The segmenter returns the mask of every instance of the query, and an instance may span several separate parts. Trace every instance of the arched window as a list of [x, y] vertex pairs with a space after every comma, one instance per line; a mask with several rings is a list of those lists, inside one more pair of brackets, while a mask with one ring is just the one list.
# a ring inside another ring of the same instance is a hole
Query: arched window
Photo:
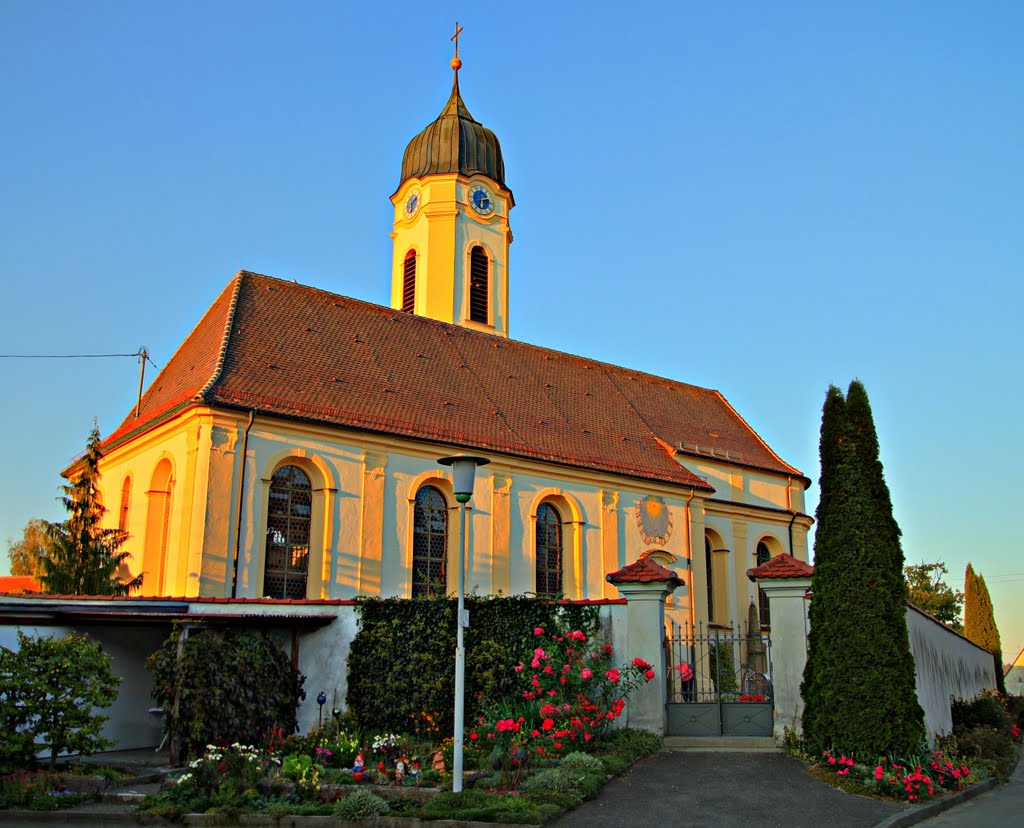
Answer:
[[[758, 594], [758, 606], [760, 623], [762, 627], [770, 627], [770, 605], [767, 595], [758, 586], [757, 590]], [[757, 543], [756, 554], [756, 566], [759, 566], [769, 561], [772, 556], [768, 546], [765, 542], [761, 541]]]
[[269, 489], [263, 596], [274, 598], [304, 599], [307, 595], [307, 582], [309, 563], [310, 526], [312, 507], [312, 490], [310, 479], [302, 469], [293, 465], [285, 465], [274, 472]]
[[713, 565], [711, 545], [709, 538], [705, 537], [705, 555], [706, 577], [707, 607], [707, 618], [709, 624], [714, 623], [714, 596]]
[[475, 245], [470, 252], [470, 294], [469, 298], [470, 310], [470, 321], [479, 323], [488, 324], [489, 292], [488, 288], [489, 276], [489, 263], [487, 255], [483, 247]]
[[121, 493], [120, 507], [118, 517], [118, 529], [122, 532], [127, 532], [128, 520], [130, 504], [131, 488], [131, 477], [127, 475], [123, 482]]
[[403, 267], [403, 278], [402, 311], [413, 314], [415, 307], [416, 257], [416, 250], [409, 250], [405, 257]]
[[536, 521], [536, 584], [535, 591], [538, 596], [557, 596], [563, 594], [563, 537], [561, 517], [555, 507], [548, 503], [542, 503], [538, 509]]
[[443, 595], [447, 593], [447, 559], [448, 505], [442, 493], [432, 486], [423, 486], [416, 494], [414, 510], [412, 597], [422, 596]]
[[154, 469], [146, 496], [148, 501], [145, 533], [143, 547], [143, 564], [142, 568], [145, 578], [143, 587], [149, 595], [162, 595], [164, 574], [166, 570], [173, 484], [173, 469], [170, 460], [165, 457], [159, 461]]

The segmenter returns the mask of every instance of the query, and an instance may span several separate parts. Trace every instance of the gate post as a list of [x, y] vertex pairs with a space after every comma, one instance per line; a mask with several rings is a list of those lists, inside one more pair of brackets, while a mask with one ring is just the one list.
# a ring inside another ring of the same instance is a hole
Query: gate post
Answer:
[[618, 656], [632, 658], [639, 657], [651, 664], [656, 677], [635, 691], [626, 705], [626, 725], [654, 732], [663, 736], [666, 731], [667, 680], [664, 643], [665, 631], [664, 607], [666, 598], [684, 584], [676, 574], [647, 557], [641, 559], [607, 575], [606, 580], [617, 588], [627, 602], [627, 620], [626, 653]]
[[768, 598], [771, 622], [772, 684], [775, 709], [774, 733], [775, 741], [782, 744], [787, 726], [799, 734], [803, 705], [800, 689], [807, 657], [808, 611], [808, 597], [812, 582], [813, 566], [782, 553], [758, 567], [747, 570], [748, 576]]

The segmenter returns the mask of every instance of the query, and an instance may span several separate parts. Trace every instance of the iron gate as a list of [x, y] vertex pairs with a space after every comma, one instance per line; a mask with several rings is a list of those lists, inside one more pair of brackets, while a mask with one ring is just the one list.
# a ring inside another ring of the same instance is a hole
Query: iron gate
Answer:
[[666, 653], [668, 668], [667, 708], [668, 736], [744, 736], [748, 737], [771, 736], [773, 729], [773, 705], [771, 677], [771, 639], [755, 625], [732, 625], [728, 628], [699, 624], [696, 629], [673, 623], [666, 639]]

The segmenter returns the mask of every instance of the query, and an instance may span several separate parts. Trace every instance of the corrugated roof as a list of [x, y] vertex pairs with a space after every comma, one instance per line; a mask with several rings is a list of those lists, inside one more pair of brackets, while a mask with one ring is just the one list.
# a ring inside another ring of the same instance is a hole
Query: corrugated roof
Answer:
[[801, 473], [774, 454], [718, 392], [472, 330], [242, 270], [225, 289], [145, 393], [138, 418], [132, 412], [104, 444], [111, 445], [191, 402], [255, 410], [261, 413], [408, 437], [493, 453], [522, 457], [707, 490], [713, 489], [676, 460], [679, 445], [713, 443], [721, 452], [739, 454], [747, 466], [802, 478]]

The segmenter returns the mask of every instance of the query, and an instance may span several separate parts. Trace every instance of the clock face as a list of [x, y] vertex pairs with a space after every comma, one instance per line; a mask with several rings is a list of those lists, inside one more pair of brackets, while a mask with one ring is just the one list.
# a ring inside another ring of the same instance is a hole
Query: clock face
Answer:
[[480, 185], [476, 185], [470, 189], [470, 203], [474, 210], [482, 215], [490, 214], [494, 209], [494, 203], [487, 189]]
[[409, 195], [405, 205], [405, 213], [407, 217], [411, 217], [417, 210], [419, 205], [420, 195], [418, 191], [414, 190]]

